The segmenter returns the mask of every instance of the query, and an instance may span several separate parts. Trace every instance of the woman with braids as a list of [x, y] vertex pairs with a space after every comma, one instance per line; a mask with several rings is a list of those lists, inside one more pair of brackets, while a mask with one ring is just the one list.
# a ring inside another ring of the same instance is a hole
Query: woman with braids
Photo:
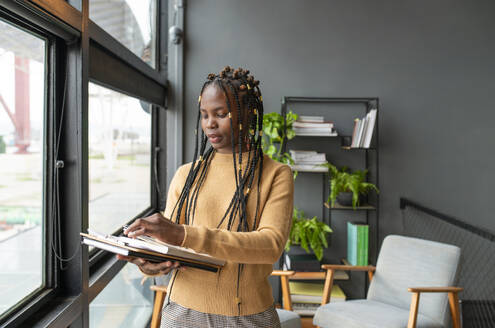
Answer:
[[[196, 147], [193, 161], [180, 167], [171, 182], [164, 215], [157, 214], [136, 220], [125, 232], [130, 238], [145, 234], [171, 244], [190, 248], [197, 252], [206, 253], [226, 261], [225, 266], [217, 273], [191, 268], [175, 270], [168, 287], [169, 300], [162, 310], [162, 327], [280, 327], [279, 319], [273, 307], [272, 291], [268, 281], [273, 265], [281, 255], [289, 233], [292, 219], [293, 199], [293, 176], [290, 168], [271, 159], [263, 153], [261, 146], [263, 114], [263, 103], [258, 81], [244, 69], [233, 70], [228, 65], [218, 74], [209, 74], [199, 96], [196, 129]], [[165, 262], [159, 264], [118, 256], [138, 265], [143, 273], [149, 275], [164, 274], [178, 267], [178, 263]], [[207, 150], [207, 140], [212, 145]]]

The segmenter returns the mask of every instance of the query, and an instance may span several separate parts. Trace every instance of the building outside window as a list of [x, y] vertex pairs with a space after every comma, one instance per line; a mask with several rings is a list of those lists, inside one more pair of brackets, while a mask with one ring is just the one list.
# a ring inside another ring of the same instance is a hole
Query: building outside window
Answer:
[[107, 234], [116, 232], [127, 222], [150, 206], [151, 202], [151, 191], [150, 187], [151, 173], [151, 106], [147, 103], [100, 86], [90, 82], [89, 90], [89, 228], [99, 232]]
[[44, 211], [45, 155], [45, 138], [44, 134], [45, 118], [45, 58], [47, 43], [44, 39], [0, 19], [0, 70], [2, 78], [0, 80], [0, 264], [0, 315], [30, 294], [44, 285], [44, 256], [43, 252], [45, 219], [43, 215]]

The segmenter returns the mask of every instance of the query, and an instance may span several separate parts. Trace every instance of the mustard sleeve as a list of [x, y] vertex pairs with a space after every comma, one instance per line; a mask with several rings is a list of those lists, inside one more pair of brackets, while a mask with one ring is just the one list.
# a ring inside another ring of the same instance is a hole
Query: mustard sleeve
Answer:
[[[173, 177], [170, 183], [167, 196], [166, 205], [165, 209], [162, 214], [164, 217], [169, 219], [175, 222], [176, 210], [173, 218], [171, 217], [173, 211], [180, 196], [182, 190], [185, 183], [185, 179], [187, 175], [184, 170], [188, 170], [188, 165], [183, 165], [178, 168]], [[184, 213], [185, 212], [181, 213], [180, 223], [185, 223], [185, 218]]]
[[292, 171], [288, 166], [282, 166], [275, 174], [266, 202], [261, 213], [259, 226], [255, 231], [247, 232], [234, 232], [222, 229], [214, 229], [201, 226], [185, 226], [185, 236], [182, 246], [190, 248], [197, 252], [206, 253], [217, 258], [232, 262], [252, 264], [272, 264], [276, 262], [282, 253], [290, 231], [292, 220], [294, 187]]

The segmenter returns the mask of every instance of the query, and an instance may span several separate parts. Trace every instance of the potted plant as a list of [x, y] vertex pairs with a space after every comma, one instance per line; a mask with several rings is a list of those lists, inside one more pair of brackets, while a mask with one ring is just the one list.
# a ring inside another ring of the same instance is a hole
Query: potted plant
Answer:
[[[318, 260], [322, 260], [324, 248], [328, 248], [327, 236], [332, 230], [328, 225], [320, 221], [316, 216], [311, 219], [305, 217], [304, 212], [294, 208], [292, 225], [289, 237], [285, 247], [285, 251], [289, 251], [291, 245], [299, 245], [308, 253], [312, 250]], [[285, 140], [290, 140], [294, 138], [296, 134], [293, 128], [293, 123], [297, 120], [298, 115], [290, 111], [286, 115], [285, 119], [281, 114], [275, 112], [264, 114], [263, 119], [263, 129], [264, 137], [262, 140], [263, 151], [271, 158], [279, 162], [286, 164], [295, 164], [289, 153], [282, 152]], [[294, 173], [294, 180], [297, 175], [297, 170]]]
[[286, 115], [285, 119], [281, 114], [275, 112], [264, 114], [263, 119], [263, 132], [264, 136], [262, 142], [263, 152], [276, 161], [286, 164], [293, 164], [293, 161], [289, 153], [282, 152], [285, 139], [290, 140], [295, 137], [295, 132], [292, 127], [293, 123], [298, 119], [298, 115], [290, 111]]
[[320, 262], [323, 257], [324, 248], [328, 248], [327, 237], [328, 233], [334, 232], [326, 223], [322, 222], [315, 216], [310, 219], [305, 216], [303, 211], [294, 208], [292, 225], [287, 243], [284, 250], [289, 251], [291, 245], [299, 245], [308, 253], [310, 252], [309, 247]]
[[367, 170], [357, 170], [353, 173], [349, 172], [347, 167], [343, 167], [340, 171], [337, 167], [330, 163], [321, 164], [328, 168], [330, 180], [330, 193], [327, 201], [333, 208], [336, 200], [340, 205], [347, 206], [352, 206], [355, 210], [360, 203], [360, 195], [366, 195], [369, 191], [374, 190], [378, 193], [379, 191], [377, 187], [373, 184], [365, 181], [367, 172]]

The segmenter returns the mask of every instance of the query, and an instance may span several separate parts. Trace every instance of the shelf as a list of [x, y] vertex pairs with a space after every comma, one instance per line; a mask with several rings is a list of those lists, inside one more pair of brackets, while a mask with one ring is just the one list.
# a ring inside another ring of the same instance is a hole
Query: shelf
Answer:
[[[323, 280], [325, 279], [326, 271], [316, 272], [309, 272], [297, 271], [295, 274], [289, 277], [290, 280]], [[349, 275], [344, 271], [336, 271], [334, 275], [334, 280], [349, 280]]]
[[375, 150], [377, 149], [373, 147], [368, 148], [356, 147], [358, 148], [354, 147], [346, 146], [342, 146], [341, 148], [342, 150], [353, 151], [358, 150], [356, 151], [363, 150]]
[[324, 206], [331, 210], [376, 210], [376, 207], [372, 206], [373, 205], [366, 204], [356, 207], [356, 209], [355, 209], [351, 206], [344, 206], [340, 205], [337, 203], [336, 202], [334, 206], [330, 206], [328, 203], [324, 203]]

